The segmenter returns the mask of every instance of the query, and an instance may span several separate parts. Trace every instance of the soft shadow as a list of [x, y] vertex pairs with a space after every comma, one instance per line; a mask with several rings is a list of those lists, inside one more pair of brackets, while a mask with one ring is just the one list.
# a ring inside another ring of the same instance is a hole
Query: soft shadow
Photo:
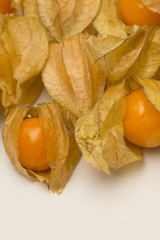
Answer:
[[160, 147], [155, 147], [157, 148], [150, 148], [146, 149], [148, 148], [144, 149], [143, 150], [144, 156], [144, 160], [150, 158], [154, 159], [158, 161], [160, 161], [159, 157], [160, 155]]
[[87, 168], [85, 171], [91, 181], [92, 181], [93, 185], [95, 184], [100, 186], [103, 188], [113, 187], [119, 183], [119, 181], [126, 179], [127, 182], [129, 178], [135, 177], [135, 175], [139, 174], [140, 171], [141, 173], [144, 167], [145, 163], [142, 159], [142, 161], [138, 161], [131, 164], [129, 164], [117, 170], [111, 170], [111, 175], [107, 175], [107, 174], [101, 171], [97, 171], [91, 168], [90, 166], [86, 167]]
[[152, 164], [160, 162], [160, 157], [159, 159], [160, 153], [160, 147], [156, 147], [158, 148], [148, 149], [143, 149], [143, 159], [139, 161], [132, 163], [129, 164], [117, 170], [111, 170], [111, 174], [110, 176], [105, 173], [101, 171], [99, 172], [95, 170], [91, 169], [88, 169], [88, 173], [89, 177], [100, 185], [105, 185], [109, 186], [111, 184], [112, 186], [122, 180], [126, 180], [127, 181], [132, 178], [134, 177], [134, 178], [143, 172], [149, 161], [151, 161], [154, 163]]
[[142, 160], [135, 162], [129, 164], [115, 171], [113, 171], [113, 174], [116, 176], [121, 177], [125, 177], [129, 175], [136, 173], [134, 172], [138, 172], [142, 171], [142, 170], [144, 167], [145, 163], [143, 159]]

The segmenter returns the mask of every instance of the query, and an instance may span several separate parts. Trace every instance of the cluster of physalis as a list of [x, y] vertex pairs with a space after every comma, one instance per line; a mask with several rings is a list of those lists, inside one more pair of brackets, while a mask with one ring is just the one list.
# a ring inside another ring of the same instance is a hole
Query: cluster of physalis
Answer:
[[[86, 161], [96, 170], [102, 170], [108, 174], [114, 169], [119, 169], [127, 164], [142, 159], [142, 147], [150, 148], [160, 146], [160, 4], [160, 0], [87, 0], [69, 0], [65, 1], [61, 0], [0, 0], [0, 100], [5, 112], [6, 117], [3, 129], [3, 141], [6, 152], [16, 169], [32, 181], [38, 181], [43, 182], [49, 186], [53, 192], [61, 193], [74, 169], [82, 153]], [[47, 103], [43, 102], [36, 107], [30, 106], [38, 97], [44, 85], [54, 102]]]

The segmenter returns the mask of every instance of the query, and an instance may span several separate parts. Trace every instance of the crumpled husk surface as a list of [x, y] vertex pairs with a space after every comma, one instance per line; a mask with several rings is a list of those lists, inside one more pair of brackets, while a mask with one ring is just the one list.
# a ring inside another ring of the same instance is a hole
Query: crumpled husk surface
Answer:
[[84, 158], [91, 166], [93, 168], [97, 170], [103, 170], [105, 173], [110, 174], [110, 169], [116, 170], [128, 164], [142, 159], [142, 154], [141, 149], [137, 146], [125, 140], [124, 136], [123, 125], [123, 121], [126, 109], [126, 98], [130, 91], [129, 87], [125, 80], [123, 82], [115, 86], [108, 88], [102, 97], [94, 107], [92, 111], [83, 116], [77, 120], [75, 134], [77, 143], [80, 149], [83, 154]]
[[143, 88], [143, 90], [147, 98], [152, 105], [159, 111], [160, 111], [160, 79], [146, 79], [136, 78], [136, 77], [132, 79], [132, 85], [129, 81], [131, 91], [134, 91], [140, 88]]
[[22, 2], [22, 0], [11, 0], [11, 7], [13, 10], [14, 14], [19, 15]]
[[91, 23], [98, 13], [100, 8], [101, 0], [65, 0], [67, 1], [61, 0], [23, 0], [22, 3], [23, 12], [24, 16], [37, 18], [42, 23], [47, 33], [49, 41], [60, 41], [64, 39], [68, 38], [84, 31]]
[[87, 162], [95, 169], [100, 170], [100, 169], [109, 174], [110, 174], [110, 169], [117, 169], [135, 161], [142, 159], [142, 153], [140, 148], [130, 143], [124, 138], [123, 121], [126, 109], [126, 97], [133, 91], [142, 88], [147, 98], [156, 109], [160, 111], [160, 39], [160, 27], [154, 27], [149, 29], [139, 28], [137, 32], [125, 40], [121, 38], [108, 35], [105, 39], [101, 36], [98, 37], [90, 36], [87, 41], [87, 45], [90, 50], [95, 61], [106, 74], [108, 81], [107, 90], [94, 107], [92, 111], [79, 118], [76, 124], [76, 129], [75, 133], [77, 142]]
[[160, 112], [160, 80], [156, 79], [144, 79], [140, 78], [132, 77], [132, 80], [127, 80], [124, 78], [120, 83], [108, 88], [102, 97], [97, 103], [94, 107], [92, 111], [83, 116], [77, 120], [75, 134], [77, 143], [85, 159], [94, 169], [98, 170], [102, 170], [109, 175], [111, 173], [111, 169], [116, 170], [128, 164], [142, 159], [142, 152], [141, 148], [133, 144], [126, 140], [124, 136], [123, 121], [125, 115], [126, 109], [126, 97], [132, 92], [139, 89], [143, 88], [144, 93], [151, 104]]
[[106, 38], [90, 36], [87, 41], [87, 45], [93, 56], [95, 61], [99, 66], [106, 74], [108, 81], [108, 86], [114, 85], [121, 81], [123, 78], [130, 79], [134, 76], [144, 79], [147, 78], [159, 79], [160, 63], [160, 27], [153, 27], [148, 29], [139, 28], [136, 33], [126, 39], [125, 40], [121, 38], [108, 35]]
[[0, 15], [0, 93], [1, 91], [0, 98], [3, 107], [7, 110], [11, 109], [14, 106], [21, 103], [28, 104], [32, 103], [39, 95], [43, 86], [41, 78], [41, 72], [44, 66], [46, 60], [48, 56], [48, 43], [47, 38], [45, 32], [43, 28], [37, 20], [33, 18], [19, 17], [13, 17], [15, 18]]
[[[24, 105], [20, 105], [12, 110], [6, 119], [3, 130], [3, 141], [6, 152], [12, 163], [15, 168], [29, 179], [29, 180], [42, 182], [51, 188], [53, 192], [60, 194], [65, 186], [80, 157], [80, 152], [78, 147], [75, 141], [74, 135], [74, 131], [75, 119], [69, 112], [65, 112], [60, 106], [54, 103], [42, 103], [38, 104], [37, 108]], [[18, 147], [19, 131], [22, 121], [29, 115], [32, 117], [39, 117], [41, 122], [42, 127], [44, 134], [45, 141], [47, 152], [47, 159], [50, 169], [45, 171], [39, 172], [32, 171], [23, 167], [19, 162]]]
[[138, 27], [137, 25], [129, 26], [126, 25], [121, 19], [119, 15], [118, 8], [118, 1], [120, 0], [102, 0], [101, 5], [99, 12], [94, 21], [94, 25], [98, 32], [98, 33], [104, 37], [105, 37], [108, 35], [110, 35], [122, 38], [124, 39], [133, 34], [137, 31]]
[[[99, 34], [105, 37], [108, 35], [119, 37], [123, 39], [125, 39], [129, 36], [133, 34], [137, 31], [138, 27], [137, 25], [129, 26], [124, 23], [120, 17], [119, 8], [118, 3], [119, 5], [119, 0], [102, 0], [101, 7], [98, 14], [95, 19], [94, 21], [94, 25]], [[141, 1], [148, 9], [152, 11], [160, 14], [160, 0], [141, 0]]]
[[45, 86], [52, 99], [59, 103], [63, 108], [70, 111], [73, 115], [77, 117], [81, 116], [92, 109], [93, 107], [104, 91], [106, 84], [106, 76], [100, 68], [95, 62], [92, 55], [88, 49], [86, 43], [88, 36], [79, 34], [56, 44], [54, 43], [50, 44], [49, 55], [47, 62], [44, 69], [42, 73], [42, 79]]

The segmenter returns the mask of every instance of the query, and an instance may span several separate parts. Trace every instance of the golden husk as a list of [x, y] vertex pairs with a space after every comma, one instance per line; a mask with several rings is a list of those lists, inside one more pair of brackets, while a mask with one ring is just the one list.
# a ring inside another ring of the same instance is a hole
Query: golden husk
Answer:
[[42, 27], [37, 20], [33, 18], [19, 17], [12, 18], [4, 16], [5, 17], [1, 16], [0, 19], [0, 82], [1, 102], [4, 108], [9, 109], [16, 105], [21, 103], [25, 103], [29, 104], [33, 102], [39, 95], [43, 86], [40, 73], [44, 65], [48, 55], [48, 43], [46, 35]]
[[95, 169], [100, 170], [100, 169], [109, 174], [110, 174], [110, 169], [117, 169], [126, 165], [127, 164], [141, 159], [142, 157], [141, 149], [125, 140], [123, 129], [123, 121], [126, 109], [125, 106], [126, 97], [133, 91], [142, 88], [147, 98], [151, 103], [155, 107], [160, 111], [160, 95], [159, 91], [160, 87], [159, 74], [160, 70], [160, 27], [152, 27], [154, 28], [147, 29], [139, 28], [137, 32], [131, 36], [125, 39], [108, 35], [106, 38], [99, 36], [98, 37], [90, 36], [87, 41], [87, 45], [93, 56], [95, 61], [106, 74], [108, 81], [108, 88], [104, 94], [91, 111], [77, 120], [75, 133], [77, 142], [87, 162]]
[[[129, 26], [124, 23], [121, 18], [119, 12], [119, 8], [118, 6], [119, 0], [102, 0], [101, 7], [97, 16], [94, 21], [94, 25], [97, 30], [99, 34], [105, 37], [108, 35], [110, 35], [123, 38], [124, 39], [133, 34], [137, 31], [138, 27], [137, 25]], [[141, 1], [148, 9], [152, 11], [160, 14], [160, 0], [141, 0]]]
[[124, 39], [133, 34], [137, 31], [138, 27], [139, 26], [133, 25], [135, 26], [128, 26], [124, 24], [120, 18], [118, 11], [118, 0], [102, 0], [101, 7], [97, 16], [94, 21], [94, 25], [97, 30], [101, 36], [105, 37], [108, 35], [110, 35], [123, 38]]
[[22, 0], [11, 0], [11, 6], [14, 11], [18, 14], [19, 13], [22, 2]]
[[104, 39], [101, 37], [90, 37], [87, 41], [88, 47], [92, 54], [96, 62], [102, 70], [106, 73], [108, 81], [109, 81], [109, 85], [114, 85], [123, 79], [123, 78], [130, 79], [134, 76], [138, 78], [154, 78], [159, 71], [160, 65], [160, 27], [154, 27], [147, 30], [143, 29], [144, 28], [139, 28], [137, 32], [128, 38], [123, 41], [123, 39], [111, 36], [109, 36]]
[[138, 78], [140, 79], [135, 79], [140, 85], [142, 87], [147, 98], [155, 108], [159, 111], [160, 111], [160, 80], [150, 79], [142, 79]]
[[[8, 109], [19, 103], [29, 103], [34, 101], [40, 93], [42, 86], [40, 71], [44, 68], [42, 75], [42, 80], [50, 96], [66, 110], [54, 103], [47, 103], [39, 104], [37, 108], [22, 106], [15, 108], [5, 121], [3, 132], [3, 139], [6, 151], [16, 169], [33, 181], [43, 182], [50, 186], [53, 192], [61, 193], [79, 159], [80, 153], [74, 139], [74, 125], [76, 124], [75, 134], [77, 143], [85, 159], [94, 169], [103, 171], [110, 175], [110, 169], [118, 169], [128, 164], [142, 159], [142, 153], [140, 148], [124, 139], [123, 121], [126, 109], [126, 98], [129, 93], [142, 87], [147, 98], [160, 112], [160, 27], [149, 27], [127, 26], [121, 21], [118, 11], [118, 0], [89, 0], [88, 2], [76, 0], [59, 1], [51, 0], [12, 0], [12, 6], [18, 10], [21, 4], [26, 17], [12, 18], [7, 18], [0, 15], [0, 79], [1, 101], [3, 106]], [[40, 118], [44, 133], [47, 150], [47, 159], [51, 170], [37, 173], [23, 168], [18, 160], [18, 136], [21, 123], [28, 114]], [[152, 0], [141, 1], [152, 11], [160, 13], [160, 2]], [[92, 36], [85, 36], [93, 33], [92, 22], [100, 35], [98, 37]], [[48, 60], [48, 45], [46, 33], [50, 41], [60, 42], [50, 44]], [[86, 35], [78, 34], [85, 30]], [[79, 119], [75, 123], [75, 117]], [[74, 117], [69, 112], [73, 113]]]
[[75, 134], [77, 143], [83, 155], [85, 160], [91, 165], [91, 167], [97, 170], [102, 170], [108, 174], [110, 174], [110, 169], [116, 170], [128, 164], [142, 159], [142, 155], [141, 148], [131, 143], [125, 139], [124, 134], [123, 125], [123, 121], [126, 110], [126, 98], [131, 92], [136, 90], [142, 88], [147, 98], [154, 107], [160, 112], [160, 81], [153, 79], [144, 79], [134, 77], [128, 80], [125, 79], [120, 83], [108, 88], [102, 97], [97, 103], [94, 107], [92, 111], [81, 117], [77, 120]]
[[70, 111], [74, 116], [78, 117], [82, 115], [91, 110], [103, 92], [106, 84], [106, 77], [105, 75], [96, 64], [90, 52], [87, 47], [86, 42], [89, 36], [79, 35], [74, 36], [74, 37], [67, 39], [60, 43], [50, 45], [49, 56], [48, 60], [42, 73], [43, 82], [48, 92], [53, 99], [57, 102], [65, 109]]
[[124, 140], [123, 123], [123, 119], [125, 114], [126, 108], [126, 97], [130, 92], [128, 85], [124, 80], [123, 82], [113, 87], [108, 88], [102, 97], [94, 107], [92, 111], [83, 116], [77, 120], [75, 134], [77, 143], [80, 149], [83, 154], [84, 158], [94, 169], [99, 170], [103, 170], [105, 173], [110, 174], [110, 169], [118, 169], [126, 165], [126, 164], [134, 162], [142, 158], [142, 154], [140, 148]]
[[53, 40], [60, 41], [75, 35], [83, 31], [93, 20], [99, 11], [101, 0], [88, 0], [86, 3], [86, 0], [69, 0], [65, 1], [61, 0], [23, 0], [22, 5], [24, 16], [30, 17], [34, 17], [40, 20], [46, 31], [48, 36], [49, 40]]
[[[23, 105], [18, 106], [12, 110], [6, 119], [3, 130], [3, 141], [6, 152], [12, 163], [16, 169], [32, 181], [37, 181], [42, 182], [46, 184], [51, 188], [53, 192], [60, 194], [65, 186], [70, 176], [78, 161], [80, 156], [80, 152], [76, 144], [74, 137], [74, 129], [75, 119], [69, 112], [64, 112], [60, 106], [54, 103], [42, 103], [37, 106], [37, 108]], [[39, 117], [41, 122], [42, 127], [44, 134], [45, 141], [47, 152], [47, 159], [50, 169], [42, 172], [37, 172], [29, 170], [23, 167], [18, 160], [19, 156], [18, 152], [19, 130], [22, 123], [23, 119], [29, 115], [32, 117]]]

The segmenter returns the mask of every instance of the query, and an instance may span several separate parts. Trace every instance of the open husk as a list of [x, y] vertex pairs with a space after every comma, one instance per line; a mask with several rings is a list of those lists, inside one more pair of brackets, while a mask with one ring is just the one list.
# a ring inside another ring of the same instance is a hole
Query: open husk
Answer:
[[134, 34], [138, 27], [137, 25], [132, 26], [128, 26], [124, 24], [119, 15], [118, 10], [118, 0], [102, 0], [101, 7], [97, 16], [94, 21], [94, 25], [97, 30], [101, 36], [105, 37], [108, 35], [110, 35], [123, 38], [124, 39], [128, 37], [130, 35]]
[[143, 90], [147, 98], [154, 107], [159, 111], [160, 111], [160, 80], [152, 79], [146, 79], [136, 78], [136, 77], [132, 79], [132, 82], [129, 81], [130, 87], [130, 88], [132, 91], [136, 90], [140, 88], [143, 88]]
[[[74, 138], [74, 130], [75, 118], [68, 112], [64, 112], [60, 106], [54, 103], [42, 103], [37, 106], [37, 108], [24, 105], [20, 105], [12, 110], [6, 119], [3, 130], [3, 142], [6, 152], [12, 163], [15, 168], [29, 179], [32, 181], [36, 181], [43, 182], [51, 188], [53, 192], [60, 194], [65, 186], [70, 176], [78, 161], [80, 156], [80, 152]], [[23, 167], [19, 161], [18, 145], [19, 137], [19, 130], [23, 120], [28, 116], [35, 117], [39, 117], [41, 122], [42, 128], [44, 133], [45, 143], [47, 151], [47, 159], [50, 169], [45, 171], [39, 172], [32, 171]]]
[[[102, 0], [101, 7], [97, 16], [94, 21], [94, 25], [99, 34], [105, 37], [108, 35], [110, 35], [123, 38], [124, 39], [133, 34], [137, 31], [138, 27], [137, 25], [129, 26], [124, 23], [121, 18], [119, 12], [119, 8], [118, 6], [119, 0]], [[148, 9], [152, 11], [160, 14], [160, 0], [141, 0], [141, 1]]]
[[93, 20], [99, 11], [101, 0], [86, 0], [80, 0], [82, 1], [76, 0], [65, 0], [67, 1], [59, 0], [23, 0], [22, 3], [23, 12], [24, 16], [30, 17], [34, 17], [40, 20], [46, 31], [48, 36], [49, 40], [53, 40], [60, 41], [75, 35], [83, 31]]
[[110, 174], [110, 169], [118, 169], [128, 164], [142, 159], [142, 153], [139, 147], [132, 144], [125, 140], [124, 136], [123, 125], [123, 121], [126, 109], [126, 97], [131, 92], [125, 80], [123, 82], [115, 86], [108, 88], [102, 97], [97, 103], [94, 107], [92, 111], [83, 116], [77, 120], [75, 134], [77, 143], [85, 159], [94, 169], [99, 170], [103, 170], [105, 173]]
[[40, 74], [43, 68], [48, 55], [48, 43], [47, 38], [45, 32], [43, 28], [37, 20], [33, 18], [19, 17], [12, 18], [10, 17], [0, 15], [0, 90], [1, 94], [0, 96], [3, 107], [10, 110], [13, 106], [21, 103], [28, 104], [32, 103], [39, 95], [43, 86]]
[[103, 72], [95, 62], [90, 52], [87, 47], [86, 42], [89, 36], [87, 36], [80, 34], [56, 44], [54, 43], [50, 44], [49, 56], [44, 69], [42, 73], [42, 79], [45, 86], [48, 92], [53, 99], [57, 102], [65, 109], [70, 111], [74, 116], [78, 117], [82, 115], [91, 110], [104, 91], [106, 83], [106, 76]]

